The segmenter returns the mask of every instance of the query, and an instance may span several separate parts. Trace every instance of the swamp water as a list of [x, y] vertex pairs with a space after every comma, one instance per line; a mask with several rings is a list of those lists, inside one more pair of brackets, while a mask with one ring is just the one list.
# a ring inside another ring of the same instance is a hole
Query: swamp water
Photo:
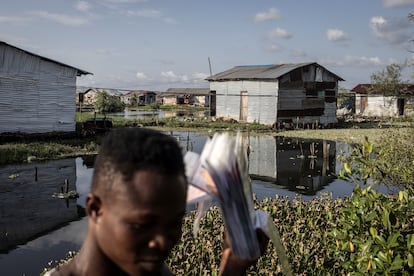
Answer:
[[[79, 249], [86, 231], [87, 220], [84, 213], [85, 198], [89, 190], [93, 167], [93, 156], [50, 161], [0, 167], [0, 275], [38, 275], [50, 261], [64, 258], [69, 251], [75, 251]], [[333, 198], [351, 195], [354, 185], [334, 177], [341, 167], [336, 158], [340, 148], [346, 146], [332, 141], [312, 140], [266, 136], [246, 136], [250, 145], [249, 162], [249, 171], [252, 177], [253, 190], [259, 199], [277, 195], [293, 198], [299, 193], [304, 200], [310, 200], [322, 192], [331, 192]], [[201, 151], [208, 137], [197, 133], [169, 132], [182, 146], [184, 150]], [[76, 190], [81, 197], [68, 200], [55, 198], [51, 196], [61, 191], [66, 180], [69, 184], [69, 190]]]

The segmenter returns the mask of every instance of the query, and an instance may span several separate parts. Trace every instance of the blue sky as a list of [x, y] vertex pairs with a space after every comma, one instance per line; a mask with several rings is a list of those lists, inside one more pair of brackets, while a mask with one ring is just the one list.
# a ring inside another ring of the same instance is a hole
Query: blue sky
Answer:
[[[317, 62], [346, 80], [341, 86], [350, 89], [357, 84], [370, 82], [370, 76], [392, 63], [412, 63], [414, 56], [409, 50], [414, 51], [414, 23], [407, 20], [408, 12], [414, 12], [414, 0], [213, 0], [94, 0], [82, 1], [60, 0], [15, 0], [2, 2], [0, 13], [0, 40], [24, 49], [93, 73], [95, 75], [78, 78], [77, 85], [121, 89], [141, 89], [163, 91], [171, 87], [208, 87], [208, 82], [204, 80], [210, 73], [209, 58], [213, 75], [238, 65], [275, 64], [305, 62]], [[414, 68], [410, 67], [404, 69], [404, 80], [409, 80]]]

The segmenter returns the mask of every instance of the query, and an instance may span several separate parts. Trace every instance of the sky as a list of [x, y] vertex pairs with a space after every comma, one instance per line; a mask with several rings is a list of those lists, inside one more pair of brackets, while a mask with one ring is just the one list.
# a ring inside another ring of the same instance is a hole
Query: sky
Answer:
[[[3, 0], [0, 9], [0, 40], [23, 49], [92, 73], [77, 79], [77, 86], [118, 89], [122, 91], [137, 90], [164, 91], [169, 88], [196, 87], [208, 87], [206, 77], [240, 65], [255, 65], [312, 62], [318, 63], [345, 80], [339, 84], [342, 88], [351, 89], [359, 83], [369, 83], [371, 75], [384, 70], [388, 64], [411, 64], [414, 59], [414, 23], [408, 20], [408, 14], [414, 11], [414, 0], [209, 0], [89, 0], [85, 1], [65, 0]], [[403, 80], [410, 82], [414, 67], [408, 67], [403, 70]]]

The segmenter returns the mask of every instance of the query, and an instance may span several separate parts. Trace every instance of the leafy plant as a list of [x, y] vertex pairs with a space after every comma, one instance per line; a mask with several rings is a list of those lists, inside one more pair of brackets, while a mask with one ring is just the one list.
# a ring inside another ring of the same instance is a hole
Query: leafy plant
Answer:
[[106, 91], [102, 91], [98, 93], [97, 94], [97, 98], [94, 104], [95, 110], [101, 113], [105, 114], [111, 112], [118, 112], [123, 111], [124, 107], [125, 107], [123, 103], [121, 101], [119, 97], [112, 95], [108, 94]]
[[412, 275], [414, 272], [414, 231], [413, 227], [414, 223], [414, 198], [406, 191], [401, 191], [398, 195], [390, 196], [386, 196], [369, 188], [363, 189], [357, 186], [350, 201], [348, 201], [340, 214], [338, 218], [337, 227], [331, 231], [331, 235], [335, 239], [335, 243], [330, 245], [336, 262], [344, 273], [352, 273], [355, 275], [389, 275], [393, 274], [404, 275]]
[[349, 181], [353, 181], [360, 184], [378, 184], [399, 186], [408, 188], [414, 186], [414, 147], [413, 138], [414, 131], [408, 131], [396, 129], [394, 131], [388, 132], [388, 136], [383, 136], [381, 140], [377, 144], [371, 143], [367, 137], [362, 144], [356, 144], [347, 155], [340, 156], [340, 160], [344, 163], [344, 167], [340, 171], [339, 176]]

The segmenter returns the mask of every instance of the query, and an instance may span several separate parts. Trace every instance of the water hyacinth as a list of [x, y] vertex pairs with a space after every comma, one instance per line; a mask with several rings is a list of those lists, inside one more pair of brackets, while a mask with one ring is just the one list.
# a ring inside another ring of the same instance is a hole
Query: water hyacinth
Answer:
[[[255, 201], [255, 206], [268, 212], [272, 217], [278, 229], [294, 275], [345, 275], [350, 273], [378, 275], [389, 274], [412, 275], [414, 271], [414, 197], [412, 193], [405, 191], [393, 196], [385, 196], [372, 190], [357, 188], [351, 198], [341, 198], [333, 200], [330, 194], [323, 194], [311, 201], [305, 201], [298, 197], [293, 199], [277, 196], [273, 198], [266, 198], [261, 201]], [[199, 235], [195, 238], [192, 234], [192, 222], [194, 218], [194, 213], [184, 219], [183, 238], [175, 248], [168, 260], [168, 264], [176, 275], [217, 275], [220, 259], [223, 233], [224, 229], [222, 217], [218, 207], [212, 207], [201, 221]], [[284, 275], [279, 259], [271, 243], [264, 255], [260, 257], [256, 265], [248, 269], [248, 275]], [[376, 206], [379, 202], [379, 206], [372, 208], [370, 215], [361, 213], [370, 206]], [[365, 220], [352, 218], [366, 216]], [[387, 265], [382, 259], [389, 261]]]

